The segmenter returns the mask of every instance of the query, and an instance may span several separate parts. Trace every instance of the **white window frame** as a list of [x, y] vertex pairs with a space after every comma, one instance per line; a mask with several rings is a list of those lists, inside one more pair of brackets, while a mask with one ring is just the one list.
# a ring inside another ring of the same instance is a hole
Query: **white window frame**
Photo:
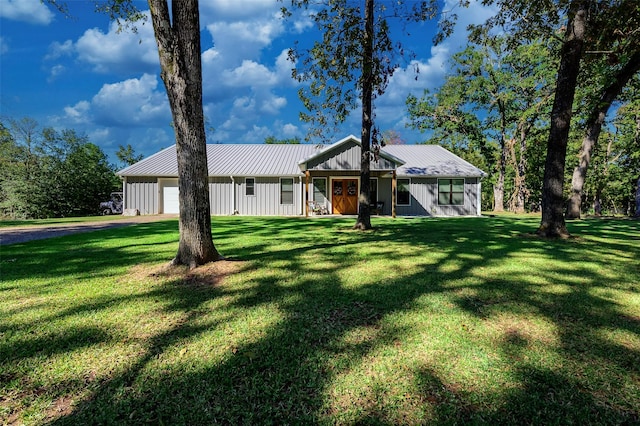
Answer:
[[[295, 203], [295, 179], [292, 177], [281, 177], [279, 180], [279, 198], [280, 205], [287, 206], [296, 204]], [[291, 184], [292, 190], [291, 188], [292, 199], [290, 203], [283, 203], [282, 197], [283, 193], [282, 184], [283, 180], [291, 180]]]
[[[411, 178], [396, 178], [396, 205], [399, 206], [411, 206]], [[408, 181], [408, 193], [409, 195], [407, 204], [400, 204], [399, 199], [399, 187], [400, 187], [399, 183], [401, 180], [404, 181]]]
[[[245, 177], [245, 193], [244, 195], [248, 197], [252, 197], [256, 196], [256, 178], [254, 177]], [[253, 180], [253, 186], [252, 184], [253, 194], [249, 194], [247, 193], [248, 187], [249, 187], [247, 182], [249, 179]]]

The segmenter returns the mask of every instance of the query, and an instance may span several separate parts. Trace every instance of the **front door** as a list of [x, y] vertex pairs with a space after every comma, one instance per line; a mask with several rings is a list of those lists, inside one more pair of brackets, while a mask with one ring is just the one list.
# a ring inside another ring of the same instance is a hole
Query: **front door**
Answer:
[[332, 182], [332, 214], [357, 214], [358, 200], [358, 179], [334, 179]]

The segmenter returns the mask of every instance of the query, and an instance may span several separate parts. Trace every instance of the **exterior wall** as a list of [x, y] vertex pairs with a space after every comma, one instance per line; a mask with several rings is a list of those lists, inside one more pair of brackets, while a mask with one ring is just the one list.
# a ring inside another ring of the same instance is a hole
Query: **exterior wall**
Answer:
[[125, 208], [138, 209], [141, 215], [158, 214], [158, 179], [154, 177], [127, 177], [124, 186], [124, 194], [125, 198], [124, 202]]
[[[325, 153], [317, 158], [307, 163], [307, 170], [360, 170], [361, 156], [361, 147], [356, 142], [351, 141], [342, 145], [335, 149]], [[395, 165], [390, 161], [380, 157], [379, 162], [371, 161], [371, 170], [391, 170], [395, 169]]]
[[255, 177], [255, 195], [251, 196], [245, 195], [245, 177], [235, 177], [235, 189], [236, 209], [239, 215], [272, 216], [292, 216], [302, 214], [302, 205], [303, 193], [301, 190], [301, 180], [298, 176], [293, 178], [293, 204], [280, 204], [280, 184], [281, 178], [273, 177]]
[[[209, 183], [211, 215], [232, 215], [236, 210], [239, 215], [272, 216], [293, 216], [304, 214], [303, 202], [304, 198], [304, 178], [294, 177], [293, 204], [280, 205], [280, 178], [255, 177], [255, 196], [245, 196], [245, 177], [228, 178], [220, 177], [209, 177]], [[434, 178], [411, 178], [410, 188], [411, 196], [411, 206], [396, 206], [396, 214], [407, 216], [447, 216], [478, 215], [478, 178], [465, 178], [464, 206], [439, 206], [437, 202], [438, 180]], [[142, 215], [162, 213], [162, 184], [170, 180], [151, 177], [127, 177], [124, 186], [125, 208], [137, 208]], [[392, 215], [392, 179], [384, 175], [378, 177], [378, 201], [384, 202], [382, 215]], [[343, 177], [359, 177], [357, 173], [334, 173], [323, 171], [312, 172], [312, 177], [325, 177], [327, 181], [327, 207], [331, 212], [330, 198], [331, 178], [339, 175]], [[309, 180], [310, 199], [313, 193], [312, 179]]]
[[233, 186], [231, 178], [217, 177], [209, 177], [209, 186], [210, 208], [212, 215], [231, 215], [234, 213], [233, 198]]
[[396, 206], [397, 215], [416, 216], [463, 216], [470, 215], [474, 216], [478, 214], [477, 203], [477, 178], [465, 178], [464, 193], [464, 204], [459, 206], [442, 206], [438, 205], [438, 178], [411, 178], [410, 185], [411, 200], [409, 206]]

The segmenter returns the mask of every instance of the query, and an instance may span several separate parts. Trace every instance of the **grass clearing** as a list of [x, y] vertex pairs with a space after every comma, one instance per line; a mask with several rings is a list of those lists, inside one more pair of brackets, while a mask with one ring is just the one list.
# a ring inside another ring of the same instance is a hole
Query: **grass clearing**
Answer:
[[640, 224], [630, 220], [586, 220], [568, 223], [576, 238], [564, 241], [543, 241], [530, 235], [540, 219], [501, 216], [489, 218], [432, 219], [374, 218], [374, 232], [352, 232], [353, 219], [213, 217], [214, 241], [229, 260], [189, 271], [164, 267], [177, 249], [178, 230], [177, 219], [1, 247], [0, 260], [0, 423], [17, 424], [155, 423], [174, 424], [469, 424], [631, 424], [640, 422]]

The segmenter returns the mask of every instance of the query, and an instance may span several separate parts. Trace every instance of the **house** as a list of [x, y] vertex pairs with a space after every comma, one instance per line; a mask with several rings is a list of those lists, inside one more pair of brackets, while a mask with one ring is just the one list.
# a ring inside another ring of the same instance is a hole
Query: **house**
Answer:
[[[216, 215], [270, 215], [291, 216], [308, 214], [310, 202], [320, 211], [333, 214], [356, 214], [358, 207], [361, 148], [359, 138], [349, 136], [322, 149], [310, 144], [289, 145], [245, 144], [207, 144], [211, 214]], [[377, 160], [371, 160], [371, 203], [376, 213], [386, 215], [427, 216], [451, 216], [480, 215], [481, 180], [486, 173], [438, 145], [392, 145], [381, 149]], [[125, 208], [138, 210], [141, 214], [178, 213], [178, 175], [175, 144], [120, 171], [118, 175], [122, 178]]]

